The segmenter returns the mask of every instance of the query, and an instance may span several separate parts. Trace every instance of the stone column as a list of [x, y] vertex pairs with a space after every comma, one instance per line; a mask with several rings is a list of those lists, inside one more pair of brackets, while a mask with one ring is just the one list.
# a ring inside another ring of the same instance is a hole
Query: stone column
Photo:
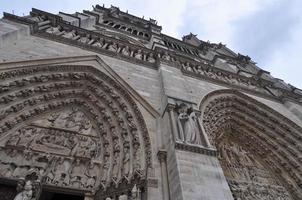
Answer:
[[161, 168], [162, 186], [162, 192], [163, 200], [168, 200], [170, 199], [170, 195], [168, 179], [167, 165], [166, 160], [167, 162], [167, 152], [164, 150], [159, 150], [157, 155], [160, 163]]
[[208, 137], [207, 134], [206, 134], [204, 129], [200, 121], [201, 120], [200, 118], [201, 114], [200, 112], [196, 112], [198, 125], [200, 129], [201, 135], [202, 137], [203, 135], [203, 138], [206, 144], [206, 147], [211, 147], [211, 145]]
[[169, 113], [169, 115], [171, 122], [172, 130], [173, 140], [174, 140], [173, 142], [181, 140], [179, 137], [177, 126], [175, 117], [174, 112], [174, 106], [170, 105], [169, 104], [167, 109]]

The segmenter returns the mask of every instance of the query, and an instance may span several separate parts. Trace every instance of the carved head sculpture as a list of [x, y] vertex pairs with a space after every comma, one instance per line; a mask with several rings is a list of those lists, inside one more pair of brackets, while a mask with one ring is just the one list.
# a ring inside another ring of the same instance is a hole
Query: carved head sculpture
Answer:
[[178, 114], [185, 114], [187, 110], [187, 105], [183, 103], [179, 104], [181, 105], [176, 105], [176, 109]]

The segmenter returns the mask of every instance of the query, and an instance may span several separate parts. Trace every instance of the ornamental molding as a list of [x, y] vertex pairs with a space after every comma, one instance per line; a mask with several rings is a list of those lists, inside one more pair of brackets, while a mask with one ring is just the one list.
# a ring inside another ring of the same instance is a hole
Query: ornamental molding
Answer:
[[144, 191], [148, 170], [152, 169], [152, 156], [151, 143], [143, 117], [131, 96], [124, 88], [107, 75], [91, 66], [79, 65], [43, 65], [39, 66], [30, 66], [14, 69], [10, 69], [0, 72], [0, 105], [1, 109], [0, 118], [0, 151], [1, 157], [0, 168], [1, 172], [6, 179], [15, 180], [26, 178], [28, 173], [35, 172], [38, 181], [45, 185], [51, 186], [58, 186], [69, 189], [78, 189], [95, 194], [103, 195], [107, 188], [123, 188], [127, 186], [128, 193], [134, 190], [141, 195]]
[[[60, 65], [65, 66], [77, 64], [83, 62], [89, 61], [93, 61], [108, 73], [109, 75], [110, 76], [127, 90], [135, 100], [136, 100], [155, 118], [159, 117], [160, 116], [159, 112], [142, 97], [122, 78], [108, 65], [97, 55], [88, 55], [86, 56], [58, 57], [42, 59], [28, 60], [24, 60], [9, 62], [4, 62], [0, 63], [0, 72], [8, 69], [13, 69], [25, 67], [39, 66], [56, 65]], [[97, 74], [98, 69], [92, 69], [95, 70]], [[95, 67], [90, 67], [93, 68]]]
[[[293, 196], [296, 200], [301, 198], [302, 182], [302, 156], [302, 127], [293, 122], [267, 106], [237, 91], [227, 90], [222, 90], [209, 93], [200, 104], [202, 124], [206, 133], [209, 137], [210, 142], [215, 148], [219, 149], [224, 141], [232, 141], [244, 147], [248, 153], [257, 157], [266, 166], [271, 170]], [[242, 154], [246, 154], [243, 150]]]
[[245, 90], [255, 94], [282, 101], [288, 100], [293, 101], [302, 105], [302, 90], [293, 87], [289, 88], [277, 87], [278, 83], [277, 79], [270, 81], [262, 78], [260, 73], [252, 76], [248, 77], [217, 68], [213, 65], [216, 58], [221, 58], [225, 59], [229, 62], [237, 63], [242, 69], [247, 64], [251, 62], [249, 57], [240, 54], [236, 57], [224, 56], [220, 54], [214, 57], [213, 60], [205, 60], [199, 57], [186, 57], [179, 55], [171, 49], [167, 49], [161, 43], [153, 50], [124, 42], [118, 39], [113, 38], [91, 31], [71, 25], [60, 17], [37, 9], [33, 9], [32, 14], [32, 19], [21, 17], [6, 13], [4, 13], [4, 17], [10, 20], [25, 24], [30, 26], [31, 33], [34, 35], [81, 48], [98, 53], [100, 53], [130, 62], [155, 69], [157, 69], [160, 62], [162, 62], [182, 70], [183, 74], [196, 78], [211, 81]]
[[196, 145], [197, 146], [190, 144], [186, 144], [178, 142], [175, 142], [175, 149], [179, 150], [192, 152], [194, 153], [203, 154], [205, 155], [217, 157], [217, 151], [214, 149], [198, 146]]

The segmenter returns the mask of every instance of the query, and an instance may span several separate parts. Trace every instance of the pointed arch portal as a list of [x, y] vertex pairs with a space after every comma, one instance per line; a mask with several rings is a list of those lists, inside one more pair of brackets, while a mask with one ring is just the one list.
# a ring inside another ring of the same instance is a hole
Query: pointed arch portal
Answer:
[[91, 66], [63, 66], [35, 66], [4, 71], [0, 73], [0, 170], [2, 179], [8, 181], [31, 180], [43, 187], [52, 188], [61, 188], [71, 191], [81, 191], [85, 193], [97, 194], [97, 199], [103, 199], [106, 195], [127, 194], [135, 184], [143, 194], [148, 167], [151, 167], [151, 145], [146, 126], [142, 116], [137, 106], [125, 89], [105, 74]]
[[243, 200], [248, 199], [302, 199], [302, 140], [302, 129], [293, 122], [267, 106], [240, 92], [231, 90], [221, 90], [208, 94], [201, 103], [201, 116], [203, 120], [203, 126], [210, 139], [211, 144], [216, 147], [219, 153], [219, 159], [224, 172], [235, 199], [239, 199]]

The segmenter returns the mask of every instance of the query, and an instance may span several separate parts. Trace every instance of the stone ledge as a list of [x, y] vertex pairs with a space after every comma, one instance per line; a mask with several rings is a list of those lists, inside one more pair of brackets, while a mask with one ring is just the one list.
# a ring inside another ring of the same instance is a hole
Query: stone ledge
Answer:
[[177, 142], [175, 142], [175, 149], [186, 151], [202, 154], [203, 154], [211, 156], [215, 156], [216, 158], [217, 154], [217, 151], [214, 149], [212, 149], [204, 147], [191, 145]]

